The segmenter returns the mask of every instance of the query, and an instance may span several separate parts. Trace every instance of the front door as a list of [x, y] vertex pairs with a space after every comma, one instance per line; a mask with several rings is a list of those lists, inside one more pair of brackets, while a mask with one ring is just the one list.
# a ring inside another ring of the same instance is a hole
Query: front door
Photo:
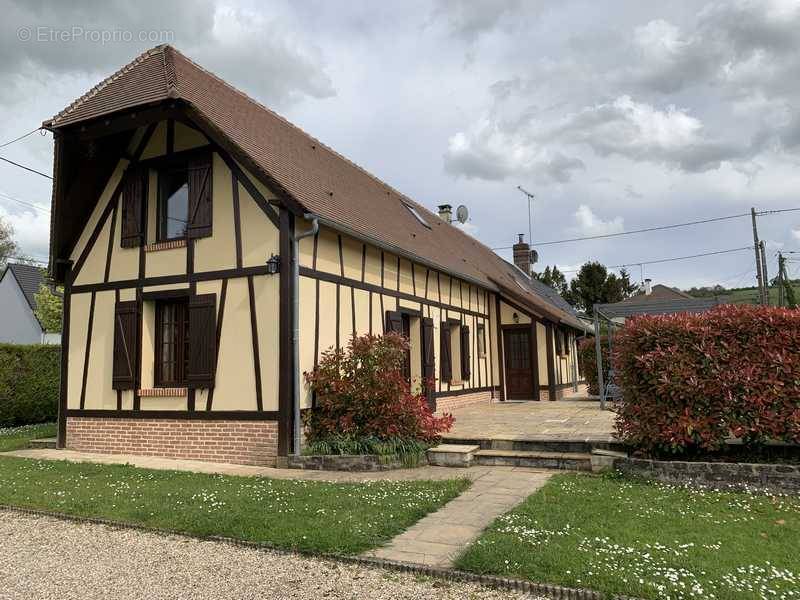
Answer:
[[535, 399], [531, 345], [531, 330], [529, 326], [523, 328], [503, 329], [505, 368], [505, 379], [507, 398], [511, 400], [516, 399], [530, 400]]

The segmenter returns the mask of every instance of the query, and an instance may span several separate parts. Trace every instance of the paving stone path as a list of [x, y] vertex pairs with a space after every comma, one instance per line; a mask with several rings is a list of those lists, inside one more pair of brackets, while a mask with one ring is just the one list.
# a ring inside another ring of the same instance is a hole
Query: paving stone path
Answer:
[[144, 468], [288, 479], [301, 479], [340, 482], [357, 482], [371, 480], [438, 480], [465, 477], [473, 481], [469, 489], [437, 511], [425, 517], [380, 549], [371, 551], [367, 555], [398, 561], [444, 567], [452, 566], [454, 559], [498, 516], [508, 511], [538, 489], [552, 476], [553, 472], [530, 468], [477, 466], [466, 468], [424, 467], [372, 473], [361, 473], [293, 470], [130, 455], [112, 455], [49, 449], [25, 449], [2, 454], [13, 456], [45, 460], [62, 460], [108, 464], [127, 464]]
[[[443, 567], [452, 566], [454, 561], [463, 551], [495, 518], [511, 509], [537, 490], [552, 476], [552, 472], [531, 469], [495, 467], [485, 469], [480, 475], [474, 474], [472, 487], [437, 511], [426, 516], [382, 548], [368, 552], [367, 555], [397, 561]], [[476, 471], [474, 467], [468, 471]]]

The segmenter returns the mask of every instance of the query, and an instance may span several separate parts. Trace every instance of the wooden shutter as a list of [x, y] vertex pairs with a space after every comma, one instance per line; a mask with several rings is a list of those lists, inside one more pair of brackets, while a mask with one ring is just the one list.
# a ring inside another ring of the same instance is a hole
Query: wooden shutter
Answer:
[[562, 337], [563, 333], [561, 329], [557, 328], [555, 331], [555, 339], [556, 355], [559, 356], [562, 354]]
[[135, 368], [139, 342], [138, 337], [138, 324], [140, 316], [139, 304], [135, 301], [116, 302], [114, 320], [114, 338], [112, 380], [112, 389], [121, 390], [136, 389], [136, 377]]
[[188, 357], [186, 377], [188, 388], [211, 388], [214, 384], [216, 357], [216, 294], [203, 294], [190, 297], [188, 307], [189, 314], [188, 345]]
[[563, 333], [564, 337], [564, 351], [565, 355], [569, 355], [570, 353], [570, 347], [571, 343], [570, 336], [569, 332], [565, 330]]
[[451, 335], [449, 325], [442, 322], [440, 340], [440, 350], [441, 354], [440, 361], [440, 374], [441, 380], [449, 383], [452, 379], [452, 369], [450, 337]]
[[189, 160], [188, 173], [188, 225], [187, 230], [189, 238], [195, 238], [208, 237], [212, 235], [212, 161], [211, 153]]
[[435, 377], [435, 362], [434, 339], [434, 326], [432, 318], [422, 318], [422, 371], [426, 386], [426, 393], [429, 406], [433, 407], [433, 396], [434, 388], [433, 381]]
[[126, 171], [122, 189], [121, 246], [125, 248], [137, 247], [144, 244], [144, 229], [148, 183], [148, 173], [147, 169], [139, 166], [135, 166]]
[[471, 363], [470, 346], [469, 327], [463, 324], [460, 329], [460, 342], [461, 346], [460, 350], [461, 358], [461, 364], [462, 380], [469, 380], [471, 375]]
[[402, 314], [398, 311], [386, 311], [386, 332], [394, 332], [398, 333], [402, 335], [403, 333]]

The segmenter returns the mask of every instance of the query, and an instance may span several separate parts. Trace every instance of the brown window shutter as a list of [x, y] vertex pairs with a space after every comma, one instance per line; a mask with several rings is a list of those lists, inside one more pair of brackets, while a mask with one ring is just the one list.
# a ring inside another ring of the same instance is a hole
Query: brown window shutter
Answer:
[[216, 294], [204, 294], [190, 297], [188, 307], [189, 314], [188, 347], [188, 357], [186, 377], [188, 388], [211, 388], [214, 384], [216, 357]]
[[555, 331], [555, 339], [556, 355], [562, 355], [562, 337], [563, 333], [561, 329], [557, 328]]
[[450, 338], [451, 334], [449, 326], [445, 323], [442, 323], [440, 341], [440, 351], [441, 355], [440, 360], [440, 376], [442, 381], [449, 383], [452, 379], [451, 349], [450, 342]]
[[125, 248], [137, 247], [144, 244], [144, 229], [148, 183], [148, 169], [138, 166], [134, 166], [125, 173], [122, 191], [121, 246]]
[[461, 346], [460, 350], [461, 358], [461, 365], [462, 379], [466, 380], [470, 379], [471, 373], [470, 338], [469, 335], [469, 327], [462, 324], [460, 332], [460, 342]]
[[212, 158], [211, 153], [189, 160], [188, 173], [188, 226], [187, 230], [189, 238], [197, 238], [208, 237], [212, 235]]
[[398, 311], [386, 311], [386, 332], [395, 332], [401, 334], [403, 333], [402, 314]]
[[433, 407], [433, 380], [435, 377], [435, 362], [434, 339], [434, 326], [432, 318], [422, 318], [422, 357], [423, 377], [426, 381], [426, 393], [428, 400], [429, 406]]
[[127, 390], [136, 388], [136, 378], [135, 367], [139, 341], [138, 336], [138, 324], [140, 317], [139, 303], [135, 301], [116, 302], [114, 321], [114, 339], [112, 377], [112, 388], [116, 390]]

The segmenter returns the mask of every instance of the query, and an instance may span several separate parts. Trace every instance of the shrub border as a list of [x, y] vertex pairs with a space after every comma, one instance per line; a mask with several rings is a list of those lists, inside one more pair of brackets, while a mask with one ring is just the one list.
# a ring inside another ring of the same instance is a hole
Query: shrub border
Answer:
[[626, 475], [645, 478], [671, 484], [689, 484], [700, 487], [709, 487], [718, 488], [722, 485], [728, 489], [749, 491], [760, 490], [795, 495], [800, 494], [800, 465], [726, 462], [707, 462], [671, 461], [637, 458], [620, 458], [614, 459], [614, 469]]
[[[262, 551], [267, 551], [288, 556], [299, 556], [317, 558], [341, 563], [376, 567], [398, 572], [415, 574], [447, 581], [472, 583], [492, 588], [539, 595], [560, 600], [602, 600], [607, 597], [599, 592], [587, 589], [570, 588], [552, 584], [543, 584], [524, 580], [477, 574], [461, 570], [395, 561], [372, 557], [307, 551], [296, 549], [290, 550], [262, 542], [253, 542], [224, 536], [191, 534], [171, 529], [150, 527], [133, 523], [104, 518], [79, 516], [53, 511], [0, 504], [0, 510], [38, 516], [43, 516], [76, 523], [102, 525], [118, 529], [124, 529], [204, 541], [210, 541]], [[622, 595], [614, 595], [611, 600], [637, 600], [636, 598]]]

